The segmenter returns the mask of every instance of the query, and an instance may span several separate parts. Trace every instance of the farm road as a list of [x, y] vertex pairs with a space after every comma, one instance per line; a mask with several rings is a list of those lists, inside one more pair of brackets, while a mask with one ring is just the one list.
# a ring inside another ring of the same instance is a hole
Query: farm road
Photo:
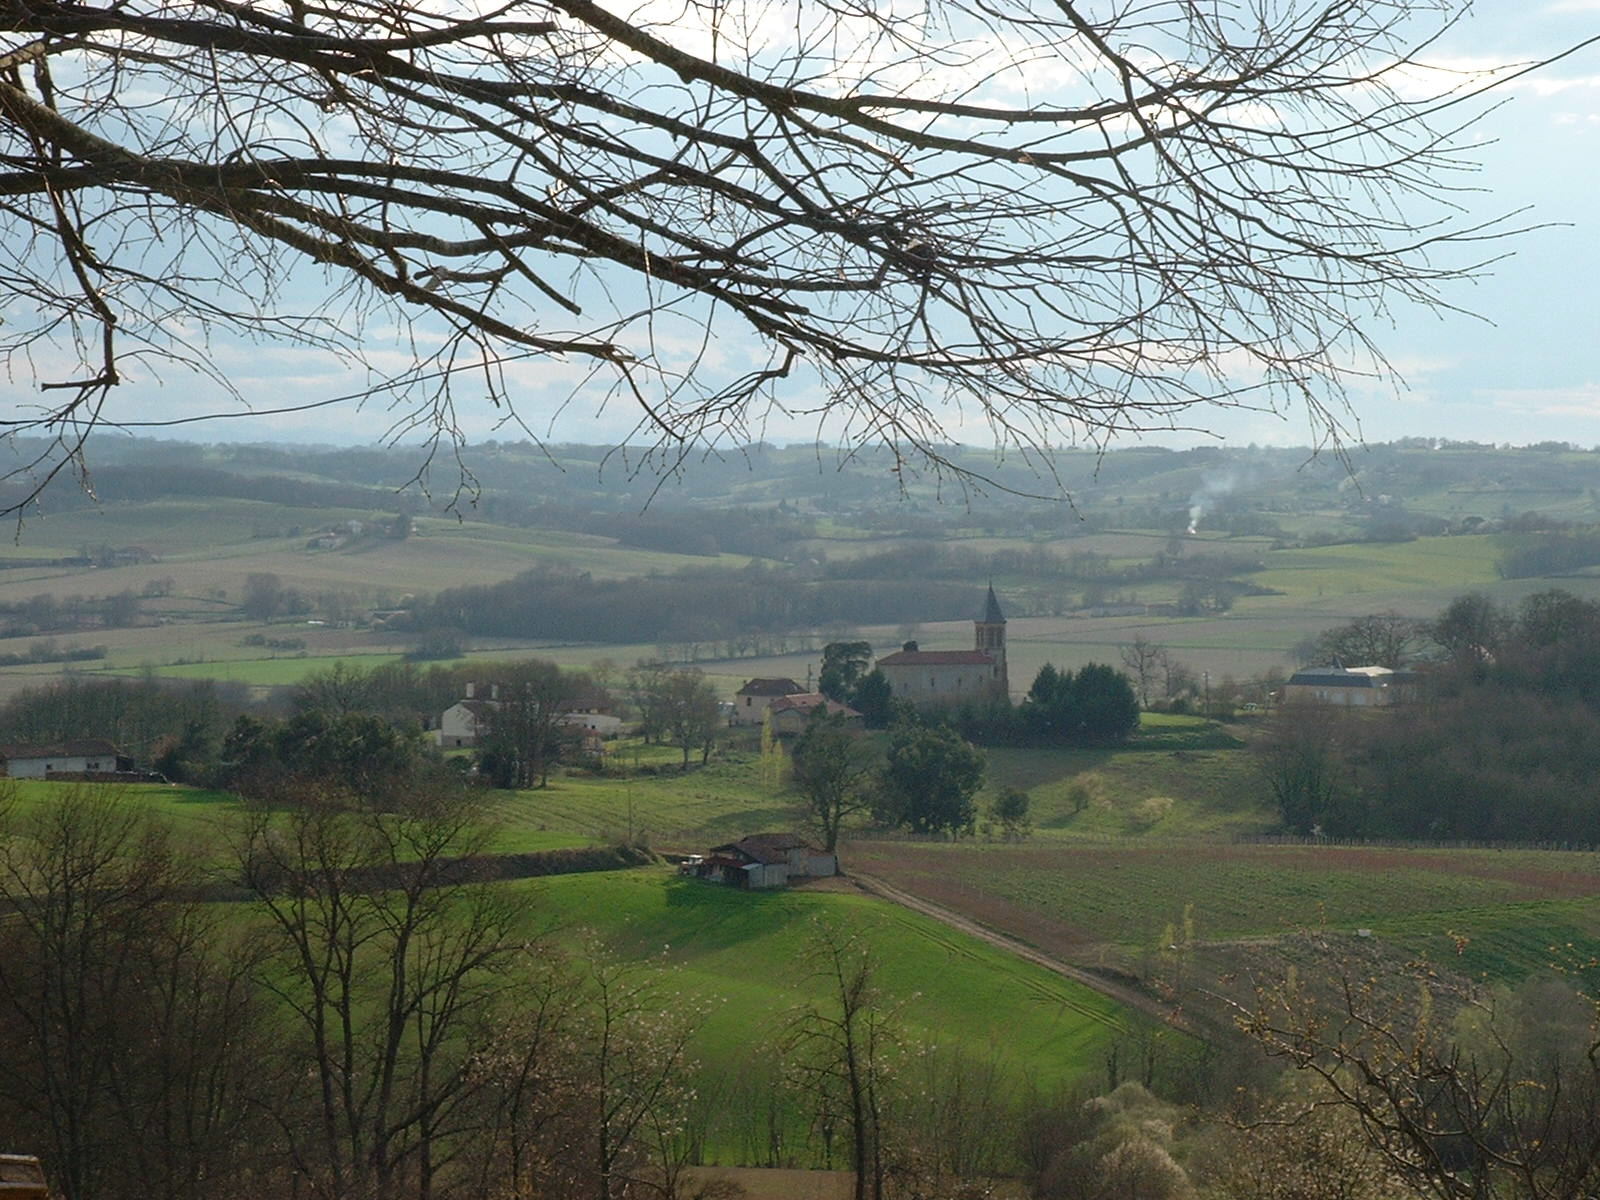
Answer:
[[919, 913], [1051, 972], [1081, 984], [1155, 1020], [1196, 1036], [1204, 1036], [1179, 1014], [1147, 993], [1116, 981], [1100, 973], [1077, 967], [1044, 953], [1021, 941], [905, 891], [872, 876], [852, 872], [843, 877], [860, 891]]

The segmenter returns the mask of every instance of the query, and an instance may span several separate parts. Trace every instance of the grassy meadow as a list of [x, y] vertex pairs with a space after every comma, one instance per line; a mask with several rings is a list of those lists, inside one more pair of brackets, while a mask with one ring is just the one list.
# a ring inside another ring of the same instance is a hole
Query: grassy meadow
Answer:
[[[736, 1070], [755, 1046], [776, 1046], [800, 1005], [825, 1002], [825, 985], [809, 961], [819, 925], [826, 924], [859, 937], [872, 948], [883, 993], [901, 1003], [901, 1019], [909, 1042], [943, 1044], [979, 1060], [997, 1059], [1018, 1084], [1026, 1077], [1046, 1092], [1083, 1074], [1112, 1036], [1128, 1032], [1139, 1020], [1105, 997], [921, 916], [867, 896], [812, 888], [748, 894], [649, 869], [559, 877], [513, 886], [526, 892], [531, 912], [570, 942], [592, 933], [619, 959], [660, 965], [672, 972], [672, 992], [685, 1006], [702, 1006], [707, 1014], [697, 1048], [709, 1064]], [[994, 1017], [1006, 1013], [1003, 1039]]]

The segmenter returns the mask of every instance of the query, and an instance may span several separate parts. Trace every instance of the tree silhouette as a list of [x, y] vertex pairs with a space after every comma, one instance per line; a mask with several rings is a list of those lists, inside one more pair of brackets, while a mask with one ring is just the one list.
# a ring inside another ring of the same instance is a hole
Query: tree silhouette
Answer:
[[278, 412], [381, 397], [395, 428], [460, 438], [460, 404], [480, 405], [533, 436], [563, 398], [517, 406], [527, 367], [570, 363], [571, 400], [626, 405], [669, 466], [713, 445], [753, 440], [771, 407], [801, 404], [849, 448], [873, 442], [944, 471], [952, 412], [1023, 449], [1204, 420], [1204, 405], [1307, 409], [1322, 437], [1339, 436], [1343, 379], [1372, 377], [1382, 358], [1365, 333], [1394, 301], [1437, 302], [1442, 283], [1470, 273], [1501, 226], [1464, 218], [1451, 177], [1467, 150], [1452, 102], [1480, 81], [1451, 75], [1442, 94], [1416, 95], [1421, 53], [1453, 19], [1450, 8], [1418, 0], [1218, 8], [1167, 0], [1095, 11], [1076, 3], [1004, 9], [971, 0], [935, 0], [927, 14], [808, 1], [778, 22], [745, 2], [623, 14], [588, 0], [509, 0], [486, 9], [413, 0], [354, 0], [336, 5], [258, 0], [31, 0], [6, 4], [0, 34], [1, 356], [45, 394], [5, 425], [54, 439], [16, 469], [28, 496], [80, 463], [97, 425], [153, 426], [138, 389], [190, 372], [238, 401], [218, 340], [267, 341], [342, 357], [371, 373], [348, 397], [291, 398]]

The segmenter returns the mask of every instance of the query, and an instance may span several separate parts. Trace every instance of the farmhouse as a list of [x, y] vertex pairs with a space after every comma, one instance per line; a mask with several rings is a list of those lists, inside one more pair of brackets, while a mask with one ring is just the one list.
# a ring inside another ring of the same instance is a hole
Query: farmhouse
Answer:
[[[436, 745], [450, 749], [475, 747], [488, 729], [492, 713], [502, 704], [500, 683], [485, 684], [469, 682], [465, 686], [465, 698], [440, 714], [434, 734]], [[587, 745], [619, 736], [624, 724], [621, 718], [613, 713], [606, 697], [597, 693], [578, 697], [570, 702], [555, 724], [581, 735]]]
[[848, 723], [858, 725], [862, 722], [862, 714], [849, 706], [829, 699], [819, 692], [806, 692], [778, 697], [767, 707], [770, 713], [773, 733], [780, 735], [789, 735], [802, 733], [816, 710], [822, 707], [829, 715], [838, 714]]
[[0, 768], [7, 777], [40, 779], [73, 776], [107, 775], [131, 772], [134, 764], [130, 757], [118, 754], [112, 742], [101, 739], [82, 739], [42, 745], [0, 745]]
[[443, 712], [440, 717], [434, 734], [437, 745], [447, 748], [459, 748], [476, 746], [481, 733], [486, 730], [494, 707], [493, 702], [469, 698], [460, 701]]
[[729, 723], [734, 726], [761, 725], [768, 708], [776, 701], [784, 697], [808, 694], [808, 689], [789, 677], [776, 678], [754, 678], [746, 682], [736, 694], [734, 711]]
[[983, 614], [975, 620], [973, 650], [925, 651], [910, 641], [898, 652], [878, 659], [876, 665], [890, 683], [894, 696], [920, 707], [937, 707], [991, 695], [1010, 696], [1006, 657], [1006, 622], [992, 585], [987, 592]]
[[1397, 671], [1377, 666], [1346, 667], [1336, 659], [1332, 665], [1301, 669], [1291, 676], [1283, 688], [1283, 703], [1316, 703], [1346, 707], [1375, 707], [1392, 705], [1407, 699], [1416, 681], [1415, 673]]
[[835, 875], [838, 870], [837, 855], [825, 853], [794, 833], [771, 832], [749, 835], [736, 842], [712, 847], [694, 867], [694, 872], [702, 879], [748, 889], [762, 889], [786, 886], [791, 880]]

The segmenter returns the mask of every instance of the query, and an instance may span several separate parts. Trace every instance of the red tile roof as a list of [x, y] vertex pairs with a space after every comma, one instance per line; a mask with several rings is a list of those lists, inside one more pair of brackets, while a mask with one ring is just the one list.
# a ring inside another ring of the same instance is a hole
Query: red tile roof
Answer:
[[833, 714], [837, 713], [852, 717], [860, 717], [860, 713], [844, 704], [828, 699], [820, 693], [799, 693], [781, 697], [773, 702], [768, 709], [775, 715], [784, 711], [793, 710], [810, 711], [825, 705], [827, 713]]

